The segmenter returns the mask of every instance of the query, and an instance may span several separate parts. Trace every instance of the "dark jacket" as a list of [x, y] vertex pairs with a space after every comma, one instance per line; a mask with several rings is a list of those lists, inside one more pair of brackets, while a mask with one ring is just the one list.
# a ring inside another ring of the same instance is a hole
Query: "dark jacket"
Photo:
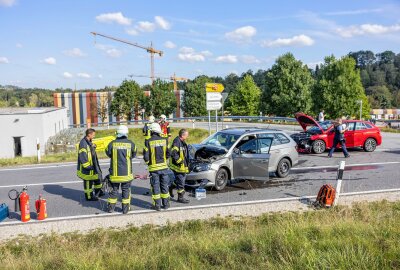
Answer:
[[77, 166], [77, 176], [84, 180], [97, 180], [99, 177], [98, 172], [99, 174], [100, 167], [98, 163], [97, 155], [94, 148], [92, 143], [85, 136], [79, 143], [78, 157]]
[[149, 140], [145, 140], [145, 145], [143, 151], [143, 156], [144, 160], [148, 166], [149, 173], [151, 172], [168, 169], [167, 160], [170, 156], [170, 155], [167, 143], [167, 139], [162, 137], [157, 134], [153, 134]]
[[340, 140], [340, 141], [344, 140], [344, 133], [342, 133], [340, 132], [344, 130], [342, 129], [343, 127], [342, 125], [338, 125], [334, 127], [335, 133], [335, 139]]
[[110, 165], [110, 181], [115, 183], [132, 181], [134, 179], [132, 171], [132, 159], [136, 156], [137, 150], [135, 144], [131, 141], [125, 137], [122, 137], [110, 142], [106, 150], [106, 155], [111, 158]]
[[171, 147], [171, 151], [170, 166], [171, 170], [172, 170], [179, 173], [188, 173], [189, 171], [189, 158], [188, 145], [177, 136], [174, 140]]
[[150, 127], [151, 123], [145, 123], [145, 124], [142, 130], [143, 132], [143, 134], [145, 138], [145, 140], [150, 139], [151, 135]]

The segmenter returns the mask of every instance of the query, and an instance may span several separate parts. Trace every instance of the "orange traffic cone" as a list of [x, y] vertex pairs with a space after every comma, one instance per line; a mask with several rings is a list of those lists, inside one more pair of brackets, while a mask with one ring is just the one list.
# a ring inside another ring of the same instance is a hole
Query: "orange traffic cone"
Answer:
[[43, 220], [47, 218], [47, 210], [46, 201], [43, 197], [42, 199], [42, 195], [39, 195], [39, 199], [37, 201], [36, 199], [35, 205], [37, 213], [37, 219], [39, 220]]

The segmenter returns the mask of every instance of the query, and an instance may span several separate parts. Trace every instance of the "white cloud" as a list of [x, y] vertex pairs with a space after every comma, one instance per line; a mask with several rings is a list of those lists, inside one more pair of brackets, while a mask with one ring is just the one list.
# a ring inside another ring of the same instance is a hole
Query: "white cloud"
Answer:
[[122, 25], [131, 25], [132, 20], [131, 19], [126, 17], [120, 12], [115, 12], [117, 13], [106, 13], [96, 16], [96, 20], [103, 23], [116, 23]]
[[155, 30], [156, 26], [156, 24], [148, 21], [141, 21], [137, 23], [136, 28], [138, 30], [141, 32], [153, 32]]
[[86, 54], [82, 52], [79, 48], [72, 48], [74, 49], [64, 51], [64, 54], [68, 56], [75, 57], [85, 57], [86, 55]]
[[100, 44], [96, 44], [95, 47], [105, 52], [106, 55], [110, 57], [117, 58], [121, 56], [122, 54], [123, 53], [119, 50], [112, 47], [112, 46]]
[[171, 24], [166, 20], [163, 17], [159, 16], [155, 16], [155, 22], [157, 25], [159, 27], [164, 30], [169, 30], [171, 28]]
[[16, 47], [18, 48], [22, 48], [24, 46], [20, 43], [16, 43]]
[[63, 77], [68, 79], [73, 77], [73, 75], [72, 74], [68, 72], [64, 72], [63, 75]]
[[314, 69], [316, 69], [314, 68], [318, 65], [319, 66], [325, 62], [321, 61], [318, 61], [316, 62], [310, 62], [306, 64], [309, 68]]
[[0, 64], [8, 64], [9, 62], [9, 61], [7, 57], [0, 57]]
[[88, 79], [92, 77], [87, 73], [78, 73], [77, 75], [78, 77]]
[[227, 54], [229, 55], [218, 56], [215, 60], [216, 62], [221, 63], [237, 63], [238, 61], [238, 57], [235, 55], [231, 55]]
[[126, 29], [126, 33], [129, 35], [135, 36], [138, 35], [138, 31], [135, 29]]
[[164, 44], [165, 47], [171, 49], [176, 48], [176, 44], [171, 41], [166, 41]]
[[340, 36], [348, 38], [350, 37], [364, 35], [376, 35], [389, 33], [396, 32], [400, 31], [400, 24], [391, 25], [387, 26], [376, 24], [363, 24], [361, 25], [355, 25], [347, 27], [339, 27], [335, 30]]
[[0, 6], [4, 6], [9, 7], [13, 6], [16, 2], [16, 0], [0, 0]]
[[231, 41], [238, 43], [246, 43], [251, 42], [252, 37], [256, 35], [257, 31], [255, 27], [251, 26], [243, 26], [245, 27], [238, 28], [231, 32], [229, 32], [225, 34], [225, 38]]
[[98, 76], [99, 79], [102, 79], [103, 77], [102, 73], [101, 75], [100, 73]]
[[273, 47], [292, 46], [310, 46], [314, 44], [314, 40], [308, 36], [303, 34], [301, 35], [294, 36], [290, 38], [279, 38], [275, 40], [271, 41], [264, 41], [262, 44], [263, 47]]
[[56, 63], [56, 59], [53, 57], [47, 57], [49, 58], [44, 58], [46, 59], [42, 60], [42, 64], [43, 63], [50, 65], [55, 65]]
[[207, 57], [211, 56], [212, 54], [211, 52], [207, 51], [196, 52], [195, 49], [194, 49], [190, 47], [183, 47], [179, 49], [178, 59], [182, 60], [180, 61], [193, 62], [201, 62], [205, 61]]
[[242, 62], [246, 64], [260, 64], [262, 61], [256, 57], [252, 55], [244, 55], [240, 56], [241, 63]]

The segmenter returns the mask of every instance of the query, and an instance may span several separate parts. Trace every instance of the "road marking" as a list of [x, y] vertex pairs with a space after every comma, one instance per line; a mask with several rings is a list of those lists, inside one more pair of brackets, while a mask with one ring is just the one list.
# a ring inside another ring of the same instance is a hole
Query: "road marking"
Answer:
[[[319, 166], [303, 167], [299, 167], [291, 168], [292, 171], [303, 170], [309, 170], [316, 169], [314, 170], [321, 169], [334, 168], [338, 168], [339, 165], [329, 165], [325, 166]], [[345, 168], [346, 167], [362, 166], [381, 165], [385, 165], [396, 164], [400, 164], [400, 160], [399, 162], [395, 161], [396, 162], [387, 162], [369, 163], [351, 164], [346, 164]]]
[[83, 180], [79, 181], [72, 181], [56, 182], [40, 183], [26, 184], [10, 185], [0, 186], [0, 188], [9, 188], [18, 187], [22, 187], [29, 186], [27, 187], [37, 186], [52, 185], [63, 184], [67, 184], [82, 183]]
[[[73, 164], [67, 164], [53, 165], [45, 166], [27, 167], [10, 168], [4, 169], [0, 169], [0, 172], [11, 171], [29, 170], [43, 169], [50, 168], [68, 167], [72, 166], [76, 166], [76, 163], [71, 163]], [[142, 162], [138, 161], [133, 161], [132, 164], [139, 164]], [[109, 162], [105, 162], [107, 163], [98, 163], [101, 165], [109, 165]]]
[[[300, 196], [296, 197], [283, 198], [260, 200], [246, 201], [225, 203], [215, 204], [209, 204], [193, 206], [188, 206], [174, 207], [162, 211], [177, 211], [192, 210], [209, 208], [218, 207], [223, 207], [236, 206], [256, 204], [265, 203], [271, 203], [293, 201], [297, 201], [308, 200], [316, 198], [316, 196]], [[115, 213], [92, 214], [84, 215], [66, 216], [62, 217], [48, 218], [45, 220], [40, 221], [38, 220], [32, 220], [27, 223], [23, 223], [20, 221], [7, 221], [0, 224], [0, 227], [11, 226], [19, 225], [24, 226], [29, 224], [53, 222], [60, 221], [80, 219], [90, 218], [107, 217], [122, 215], [122, 213]], [[386, 193], [393, 192], [400, 192], [400, 187], [395, 189], [389, 189], [375, 190], [354, 192], [342, 193], [341, 192], [341, 196], [348, 196], [368, 194]], [[128, 215], [142, 214], [153, 213], [158, 213], [154, 210], [146, 209], [144, 210], [140, 210], [132, 211], [128, 212]]]

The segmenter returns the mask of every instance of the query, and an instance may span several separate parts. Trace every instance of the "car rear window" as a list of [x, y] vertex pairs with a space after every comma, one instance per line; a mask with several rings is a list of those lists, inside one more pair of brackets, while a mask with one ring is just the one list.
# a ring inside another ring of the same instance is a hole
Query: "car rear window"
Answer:
[[362, 130], [367, 129], [367, 126], [362, 122], [358, 122], [357, 121], [355, 130]]
[[370, 129], [371, 128], [373, 127], [368, 123], [363, 123], [367, 126], [366, 127]]
[[290, 141], [284, 134], [280, 133], [276, 133], [275, 135], [277, 139], [278, 140], [279, 140], [281, 144], [285, 144], [290, 143]]

